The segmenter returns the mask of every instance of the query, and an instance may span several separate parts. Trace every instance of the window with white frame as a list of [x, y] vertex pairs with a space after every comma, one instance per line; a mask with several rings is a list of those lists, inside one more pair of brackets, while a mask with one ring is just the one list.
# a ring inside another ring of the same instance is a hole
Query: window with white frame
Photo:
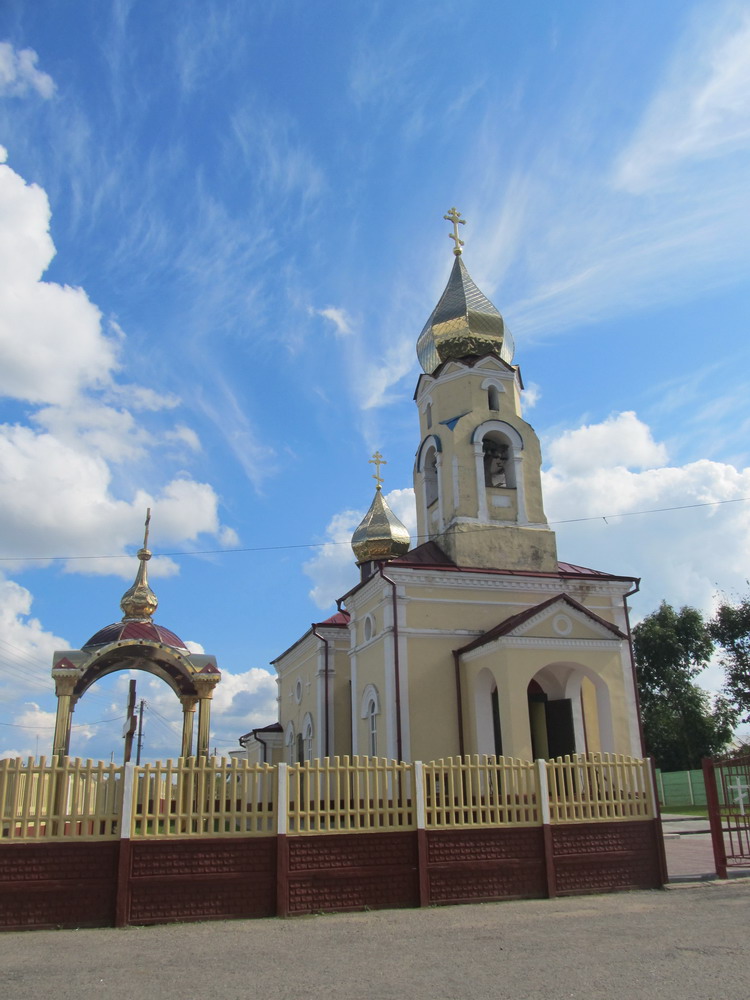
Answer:
[[377, 706], [375, 700], [371, 699], [368, 704], [367, 712], [368, 726], [368, 752], [370, 757], [377, 757]]
[[312, 718], [308, 712], [303, 723], [303, 746], [304, 760], [311, 760], [313, 756], [313, 723]]
[[375, 624], [373, 615], [368, 614], [364, 621], [363, 633], [365, 641], [369, 641], [375, 633]]
[[368, 684], [363, 693], [361, 705], [361, 718], [365, 721], [367, 729], [367, 751], [369, 756], [374, 757], [378, 756], [378, 718], [380, 711], [379, 695], [376, 686]]
[[291, 765], [297, 762], [296, 757], [297, 741], [296, 741], [294, 725], [290, 723], [287, 728], [286, 733], [285, 743], [287, 754], [287, 762]]

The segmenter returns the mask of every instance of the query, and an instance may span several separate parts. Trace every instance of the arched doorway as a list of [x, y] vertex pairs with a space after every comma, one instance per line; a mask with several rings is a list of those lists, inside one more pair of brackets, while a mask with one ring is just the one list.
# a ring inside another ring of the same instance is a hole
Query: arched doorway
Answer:
[[592, 749], [606, 751], [612, 750], [612, 723], [608, 685], [598, 675], [581, 664], [560, 662], [547, 665], [536, 673], [528, 685], [527, 696], [533, 758], [548, 759], [585, 752]]
[[503, 756], [503, 746], [500, 713], [500, 698], [497, 683], [493, 674], [490, 669], [484, 668], [477, 677], [475, 688], [475, 708], [477, 735], [477, 749], [480, 754]]

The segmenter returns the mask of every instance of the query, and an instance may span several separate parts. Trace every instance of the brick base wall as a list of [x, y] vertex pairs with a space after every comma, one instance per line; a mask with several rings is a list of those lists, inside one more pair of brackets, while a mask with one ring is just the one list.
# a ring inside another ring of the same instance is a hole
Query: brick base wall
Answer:
[[83, 842], [73, 843], [57, 842], [53, 843], [29, 843], [0, 845], [0, 928], [10, 930], [33, 928], [66, 928], [112, 926], [114, 922], [117, 887], [117, 870], [120, 846], [118, 842]]

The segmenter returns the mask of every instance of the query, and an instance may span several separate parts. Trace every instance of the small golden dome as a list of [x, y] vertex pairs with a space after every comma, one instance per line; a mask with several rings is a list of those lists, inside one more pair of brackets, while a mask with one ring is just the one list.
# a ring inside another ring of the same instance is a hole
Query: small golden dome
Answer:
[[147, 575], [147, 562], [151, 559], [152, 553], [147, 549], [148, 535], [148, 528], [150, 520], [150, 507], [147, 514], [143, 547], [138, 551], [139, 566], [134, 583], [125, 593], [121, 599], [120, 606], [123, 612], [123, 620], [150, 620], [158, 605], [158, 599], [149, 586]]
[[406, 553], [410, 547], [410, 536], [405, 526], [393, 513], [382, 495], [381, 485], [382, 481], [379, 475], [379, 467], [385, 463], [377, 451], [371, 461], [378, 468], [375, 477], [377, 481], [375, 496], [367, 513], [353, 535], [351, 543], [358, 565], [373, 561], [393, 559]]

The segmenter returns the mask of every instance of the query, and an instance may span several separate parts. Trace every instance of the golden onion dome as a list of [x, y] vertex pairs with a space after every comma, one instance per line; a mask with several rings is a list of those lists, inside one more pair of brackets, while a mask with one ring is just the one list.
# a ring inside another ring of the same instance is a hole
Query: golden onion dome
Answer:
[[351, 542], [358, 566], [373, 561], [393, 559], [406, 553], [410, 547], [410, 536], [406, 528], [391, 510], [382, 494], [379, 472], [380, 466], [385, 463], [377, 451], [371, 461], [378, 468], [375, 477], [377, 482], [375, 495], [367, 513], [353, 535]]
[[419, 361], [426, 374], [432, 374], [444, 361], [470, 356], [482, 356], [493, 353], [511, 365], [514, 352], [513, 339], [500, 313], [475, 284], [462, 260], [461, 252], [462, 241], [458, 239], [458, 224], [465, 224], [454, 208], [444, 217], [454, 223], [455, 260], [446, 288], [418, 338], [417, 351]]
[[148, 537], [148, 528], [150, 520], [150, 507], [147, 514], [143, 547], [138, 552], [139, 566], [134, 583], [124, 594], [119, 605], [123, 612], [123, 620], [137, 620], [146, 621], [151, 619], [158, 605], [158, 601], [156, 596], [149, 586], [147, 574], [147, 563], [151, 558], [152, 553], [147, 549]]

